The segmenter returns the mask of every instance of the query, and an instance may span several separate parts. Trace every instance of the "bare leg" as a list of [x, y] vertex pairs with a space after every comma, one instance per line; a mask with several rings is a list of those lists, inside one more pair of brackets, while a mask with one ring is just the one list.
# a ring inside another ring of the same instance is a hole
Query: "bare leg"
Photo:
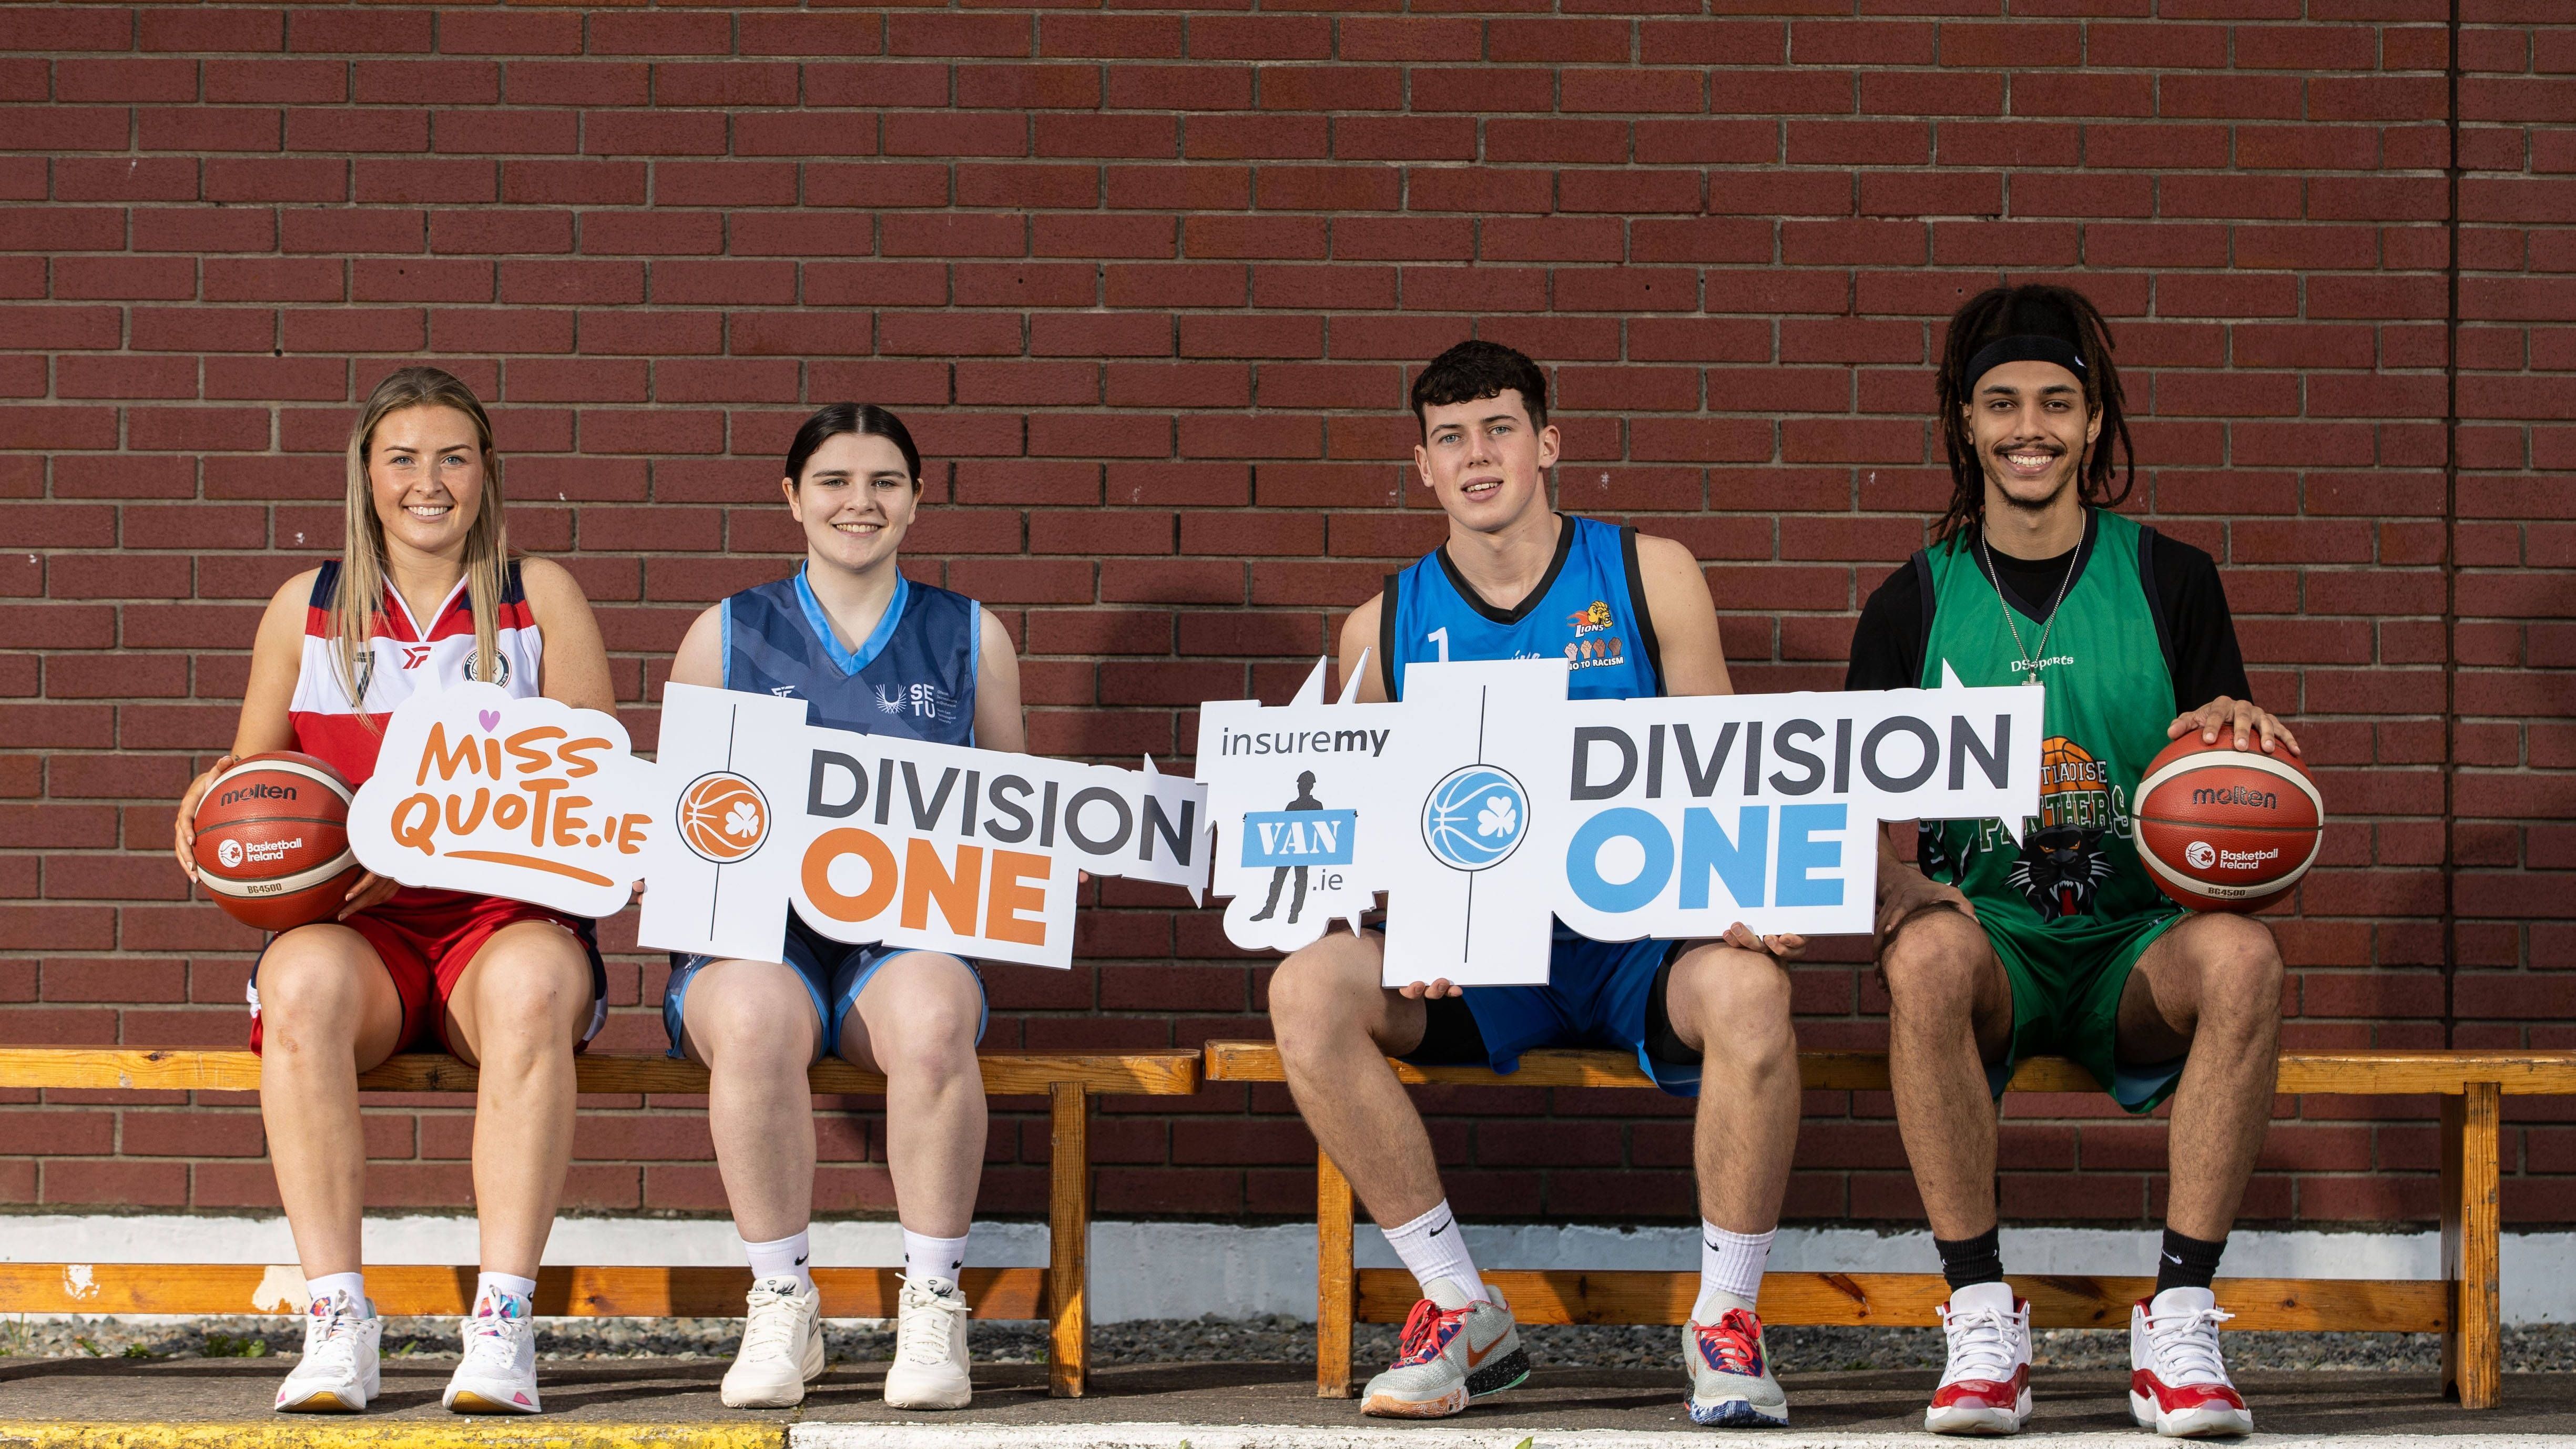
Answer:
[[2190, 917], [2168, 930], [2140, 957], [2123, 994], [2118, 1018], [2118, 1049], [2122, 1060], [2147, 1063], [2189, 1056], [2175, 1095], [2170, 1120], [2168, 1225], [2185, 1236], [2211, 1242], [2224, 1239], [2230, 1231], [2269, 1124], [2277, 1076], [2278, 1036], [2284, 970], [2276, 945], [2263, 923], [2243, 916], [2213, 913]]
[[1677, 1037], [1703, 1054], [1702, 1082], [1695, 1122], [1694, 1149], [1701, 1211], [1706, 1220], [1727, 1231], [1759, 1236], [1777, 1227], [1799, 1124], [1801, 1091], [1788, 973], [1768, 955], [1713, 943], [1692, 948], [1675, 962], [1667, 983], [1666, 1009]]
[[843, 1024], [838, 1053], [860, 1067], [882, 1072], [887, 1078], [887, 1157], [902, 1226], [926, 1237], [954, 1238], [968, 1233], [980, 1179], [988, 1126], [987, 1106], [975, 1049], [984, 999], [971, 970], [954, 956], [914, 950], [888, 959], [874, 972]]
[[462, 974], [449, 1000], [449, 1040], [480, 1069], [474, 1136], [474, 1180], [481, 1235], [480, 1263], [487, 1271], [534, 1278], [558, 1207], [571, 1153], [575, 1103], [574, 1050], [592, 1016], [594, 997], [588, 956], [573, 934], [551, 922], [511, 924], [493, 935]]
[[401, 1045], [401, 1001], [378, 955], [357, 931], [327, 922], [287, 931], [270, 947], [258, 967], [262, 1038], [260, 1106], [280, 1194], [306, 1278], [360, 1269], [365, 1156], [357, 1083], [359, 1073], [384, 1061]]
[[769, 1242], [805, 1231], [810, 1221], [817, 1146], [807, 1067], [817, 1054], [819, 1026], [806, 984], [793, 968], [778, 963], [726, 960], [702, 966], [688, 983], [683, 1010], [684, 1052], [709, 1066], [709, 1126], [737, 1232], [749, 1242]]
[[1311, 1132], [1382, 1228], [1403, 1225], [1436, 1207], [1443, 1197], [1435, 1155], [1416, 1108], [1384, 1059], [1420, 1045], [1427, 1006], [1380, 985], [1382, 942], [1376, 934], [1334, 932], [1288, 956], [1269, 984], [1269, 1007], [1290, 1091]]
[[1954, 909], [1930, 907], [1907, 918], [1883, 942], [1880, 966], [1890, 997], [1890, 1069], [1899, 1129], [1934, 1236], [1948, 1241], [1975, 1237], [1998, 1225], [1994, 1188], [1998, 1120], [1986, 1077], [1986, 1064], [2003, 1058], [2013, 1025], [2010, 981], [1979, 925]]

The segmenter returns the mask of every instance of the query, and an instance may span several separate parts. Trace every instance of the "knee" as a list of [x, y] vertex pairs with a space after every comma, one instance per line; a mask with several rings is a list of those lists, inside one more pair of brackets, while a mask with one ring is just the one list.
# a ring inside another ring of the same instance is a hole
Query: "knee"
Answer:
[[1964, 1013], [1972, 1008], [1978, 967], [1985, 949], [1982, 933], [1972, 920], [1954, 909], [1927, 911], [1904, 922], [1881, 946], [1880, 970], [1894, 1013]]
[[983, 1000], [968, 970], [946, 957], [899, 958], [881, 970], [905, 972], [897, 996], [887, 1003], [891, 1010], [871, 1010], [868, 1035], [879, 1068], [891, 1076], [945, 1077], [974, 1070], [976, 1040], [982, 1022]]
[[813, 1055], [811, 1034], [794, 1032], [816, 1014], [805, 988], [784, 969], [763, 963], [728, 963], [723, 967], [706, 968], [686, 992], [684, 1014], [688, 1036], [711, 1065], [721, 1062], [730, 1068], [769, 1062], [802, 1070]]
[[316, 1035], [344, 1035], [355, 1027], [364, 1007], [363, 981], [357, 973], [362, 963], [331, 938], [331, 931], [308, 928], [281, 935], [260, 960], [256, 979], [264, 1038], [289, 1040]]
[[1346, 1030], [1364, 1030], [1366, 1012], [1380, 989], [1375, 966], [1353, 936], [1334, 934], [1293, 952], [1273, 972], [1267, 989], [1269, 1013], [1282, 1050], [1294, 1052]]
[[2278, 1021], [2286, 971], [2275, 940], [2263, 923], [2244, 916], [2219, 915], [2202, 918], [2200, 950], [2195, 952], [2201, 963], [2201, 1016], [2258, 1025]]
[[539, 1041], [569, 1045], [568, 1033], [593, 1010], [593, 989], [587, 957], [570, 936], [551, 926], [536, 926], [513, 938], [496, 937], [475, 984], [476, 1018], [487, 1041]]
[[1676, 961], [1667, 985], [1666, 1007], [1678, 1026], [1685, 1022], [1705, 1041], [1724, 1041], [1731, 1052], [1771, 1054], [1795, 1051], [1792, 1022], [1793, 989], [1788, 972], [1767, 954], [1720, 945], [1697, 948]]

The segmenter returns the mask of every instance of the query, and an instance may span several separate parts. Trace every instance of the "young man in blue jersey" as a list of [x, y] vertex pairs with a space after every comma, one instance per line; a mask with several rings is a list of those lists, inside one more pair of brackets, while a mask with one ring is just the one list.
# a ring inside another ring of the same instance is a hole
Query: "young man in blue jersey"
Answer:
[[[1269, 1005], [1290, 1088], [1306, 1121], [1422, 1288], [1395, 1363], [1366, 1386], [1364, 1413], [1439, 1418], [1522, 1381], [1530, 1370], [1507, 1305], [1483, 1283], [1455, 1225], [1426, 1128], [1385, 1059], [1514, 1069], [1521, 1052], [1546, 1046], [1625, 1047], [1669, 1093], [1700, 1096], [1694, 1142], [1703, 1233], [1701, 1289], [1683, 1336], [1693, 1419], [1706, 1424], [1785, 1424], [1788, 1408], [1768, 1359], [1754, 1303], [1784, 1194], [1800, 1111], [1787, 958], [1804, 948], [1798, 937], [1758, 938], [1738, 925], [1724, 941], [1593, 943], [1557, 925], [1548, 986], [1459, 988], [1444, 980], [1382, 988], [1380, 935], [1337, 931], [1287, 957], [1269, 983]], [[1400, 699], [1407, 665], [1424, 661], [1566, 656], [1575, 699], [1731, 693], [1713, 603], [1697, 561], [1681, 544], [1552, 510], [1547, 477], [1560, 449], [1541, 369], [1517, 350], [1473, 340], [1448, 349], [1419, 376], [1410, 397], [1422, 434], [1414, 466], [1449, 518], [1449, 540], [1351, 613], [1340, 636], [1342, 672], [1360, 671], [1360, 700]]]

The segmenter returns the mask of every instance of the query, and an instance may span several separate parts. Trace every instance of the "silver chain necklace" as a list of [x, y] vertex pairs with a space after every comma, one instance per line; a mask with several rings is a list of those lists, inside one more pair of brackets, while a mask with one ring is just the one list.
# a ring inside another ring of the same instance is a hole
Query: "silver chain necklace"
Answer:
[[2026, 670], [2025, 684], [2036, 686], [2042, 683], [2040, 673], [2055, 617], [2071, 584], [2072, 575], [2081, 551], [2081, 543], [2072, 551], [2057, 594], [2043, 623], [2043, 630], [2039, 643], [2039, 657], [2035, 658], [2023, 644], [2011, 606], [2005, 599], [1982, 525], [1978, 532], [1978, 545], [1989, 579], [1997, 594], [1999, 605]]

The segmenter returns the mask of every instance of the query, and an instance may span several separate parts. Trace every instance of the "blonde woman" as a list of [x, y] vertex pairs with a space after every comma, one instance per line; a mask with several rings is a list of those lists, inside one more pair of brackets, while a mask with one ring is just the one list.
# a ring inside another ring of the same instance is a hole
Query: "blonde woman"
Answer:
[[[381, 1323], [364, 1291], [360, 1252], [365, 1162], [356, 1077], [401, 1050], [445, 1049], [480, 1067], [472, 1163], [483, 1269], [444, 1406], [458, 1412], [537, 1413], [531, 1293], [567, 1171], [574, 1121], [574, 1054], [604, 1020], [604, 975], [590, 921], [515, 901], [403, 886], [370, 874], [353, 887], [336, 918], [274, 935], [253, 969], [250, 1046], [262, 1054], [261, 1107], [280, 1193], [311, 1295], [304, 1354], [275, 1399], [278, 1411], [361, 1411], [377, 1392]], [[190, 785], [176, 816], [176, 857], [194, 878], [191, 816], [210, 779], [235, 757], [290, 748], [324, 758], [356, 785], [373, 772], [386, 718], [409, 695], [472, 679], [601, 711], [615, 705], [601, 636], [581, 589], [558, 564], [509, 558], [490, 419], [466, 384], [438, 368], [406, 367], [383, 379], [366, 402], [349, 442], [344, 556], [292, 577], [274, 596], [260, 625], [233, 751]]]

